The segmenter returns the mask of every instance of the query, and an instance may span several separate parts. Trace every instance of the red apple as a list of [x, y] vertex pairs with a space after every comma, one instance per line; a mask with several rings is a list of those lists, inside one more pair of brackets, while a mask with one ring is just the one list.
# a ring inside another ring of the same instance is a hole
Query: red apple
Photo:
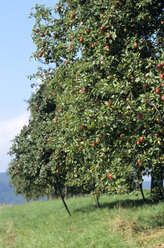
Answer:
[[162, 95], [161, 100], [164, 101], [164, 95]]
[[160, 118], [158, 116], [156, 119], [156, 122], [160, 122]]
[[72, 22], [71, 23], [70, 21], [69, 26], [72, 27]]
[[160, 62], [158, 65], [157, 63], [157, 69], [158, 67], [159, 71], [162, 70], [163, 66]]
[[156, 94], [159, 94], [160, 92], [160, 88], [157, 88], [155, 91]]
[[60, 10], [60, 6], [57, 6], [56, 9], [58, 12]]
[[141, 163], [143, 161], [141, 159], [137, 159], [137, 163]]
[[41, 32], [40, 37], [44, 37], [45, 35], [46, 34], [42, 33]]
[[137, 114], [137, 119], [141, 119], [142, 117], [142, 115], [141, 114]]
[[38, 53], [38, 57], [42, 57], [42, 53]]
[[125, 135], [126, 134], [120, 134], [120, 138], [123, 138]]
[[86, 29], [86, 33], [89, 34], [90, 32], [90, 30], [88, 29]]
[[138, 47], [138, 43], [136, 41], [134, 44], [135, 49], [136, 48]]
[[104, 31], [105, 27], [104, 29], [104, 26], [101, 26], [100, 29], [102, 31]]
[[156, 138], [159, 134], [158, 133], [154, 133], [154, 135]]
[[159, 161], [162, 162], [163, 158], [162, 160], [162, 157], [159, 157]]
[[160, 79], [164, 80], [164, 73], [160, 75]]
[[113, 179], [113, 177], [111, 173], [110, 174], [109, 172], [108, 177], [111, 182]]
[[81, 36], [80, 41], [81, 42], [83, 42], [83, 38]]
[[35, 32], [38, 33], [39, 33], [39, 29], [36, 29]]
[[144, 141], [144, 137], [143, 136], [139, 138], [140, 142], [143, 142]]
[[135, 82], [135, 78], [133, 78], [132, 77], [131, 82]]
[[75, 18], [75, 14], [72, 14], [71, 17], [71, 19], [74, 19]]
[[136, 143], [138, 145], [140, 145], [140, 141], [138, 139]]
[[59, 112], [62, 112], [62, 109], [59, 109]]

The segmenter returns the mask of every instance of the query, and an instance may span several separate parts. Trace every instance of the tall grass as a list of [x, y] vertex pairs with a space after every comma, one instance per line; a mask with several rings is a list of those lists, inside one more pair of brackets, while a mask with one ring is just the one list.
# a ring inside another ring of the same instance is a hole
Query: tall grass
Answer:
[[148, 248], [164, 247], [164, 205], [162, 202], [157, 204], [144, 204], [140, 196], [130, 195], [112, 196], [103, 195], [100, 200], [101, 208], [97, 209], [92, 197], [81, 197], [71, 198], [66, 201], [72, 214], [72, 218], [68, 216], [60, 200], [56, 200], [39, 202], [35, 202], [14, 206], [3, 206], [0, 210], [0, 248], [78, 248], [127, 248], [150, 247]]

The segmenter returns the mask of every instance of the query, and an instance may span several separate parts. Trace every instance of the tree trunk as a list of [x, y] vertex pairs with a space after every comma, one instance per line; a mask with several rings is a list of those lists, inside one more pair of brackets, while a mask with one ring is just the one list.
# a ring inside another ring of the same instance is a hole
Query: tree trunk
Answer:
[[57, 185], [59, 192], [60, 195], [65, 208], [69, 216], [71, 217], [71, 214], [65, 201], [64, 198], [62, 191], [60, 187], [60, 185], [58, 181], [57, 180]]
[[164, 195], [163, 182], [163, 170], [161, 167], [161, 171], [160, 175], [159, 172], [157, 175], [156, 171], [152, 171], [151, 176], [151, 194], [156, 193], [158, 198], [160, 198], [164, 199]]
[[144, 202], [146, 201], [145, 198], [143, 191], [142, 183], [139, 184], [141, 194]]

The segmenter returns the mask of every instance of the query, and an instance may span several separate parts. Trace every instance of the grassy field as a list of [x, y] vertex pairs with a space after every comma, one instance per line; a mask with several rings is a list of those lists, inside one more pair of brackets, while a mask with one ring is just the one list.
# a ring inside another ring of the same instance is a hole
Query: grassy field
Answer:
[[101, 209], [97, 209], [92, 197], [81, 197], [71, 198], [67, 200], [68, 205], [72, 214], [72, 218], [68, 216], [62, 204], [61, 200], [56, 200], [39, 202], [35, 202], [14, 206], [0, 206], [0, 247], [3, 248], [136, 248], [141, 247], [158, 248], [156, 247], [164, 248], [164, 205], [162, 202], [157, 204], [143, 204], [140, 196], [131, 195], [115, 196], [111, 196], [103, 195], [100, 200]]

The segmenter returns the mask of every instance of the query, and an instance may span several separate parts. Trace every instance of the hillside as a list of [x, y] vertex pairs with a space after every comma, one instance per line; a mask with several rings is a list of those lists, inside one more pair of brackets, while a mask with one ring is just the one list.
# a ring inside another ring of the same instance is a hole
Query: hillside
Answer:
[[101, 208], [97, 209], [92, 197], [85, 197], [71, 198], [67, 200], [68, 205], [73, 216], [69, 218], [60, 200], [38, 202], [34, 202], [10, 207], [2, 207], [0, 210], [0, 247], [5, 248], [29, 248], [33, 247], [38, 248], [85, 248], [83, 247], [92, 248], [153, 248], [164, 247], [164, 212], [163, 203], [153, 204], [143, 204], [140, 196], [130, 195], [112, 196], [103, 195], [100, 200]]
[[10, 187], [9, 178], [6, 173], [0, 173], [0, 205], [3, 204], [18, 204], [28, 202], [26, 201], [20, 196], [16, 196], [14, 193], [14, 188], [12, 187]]

